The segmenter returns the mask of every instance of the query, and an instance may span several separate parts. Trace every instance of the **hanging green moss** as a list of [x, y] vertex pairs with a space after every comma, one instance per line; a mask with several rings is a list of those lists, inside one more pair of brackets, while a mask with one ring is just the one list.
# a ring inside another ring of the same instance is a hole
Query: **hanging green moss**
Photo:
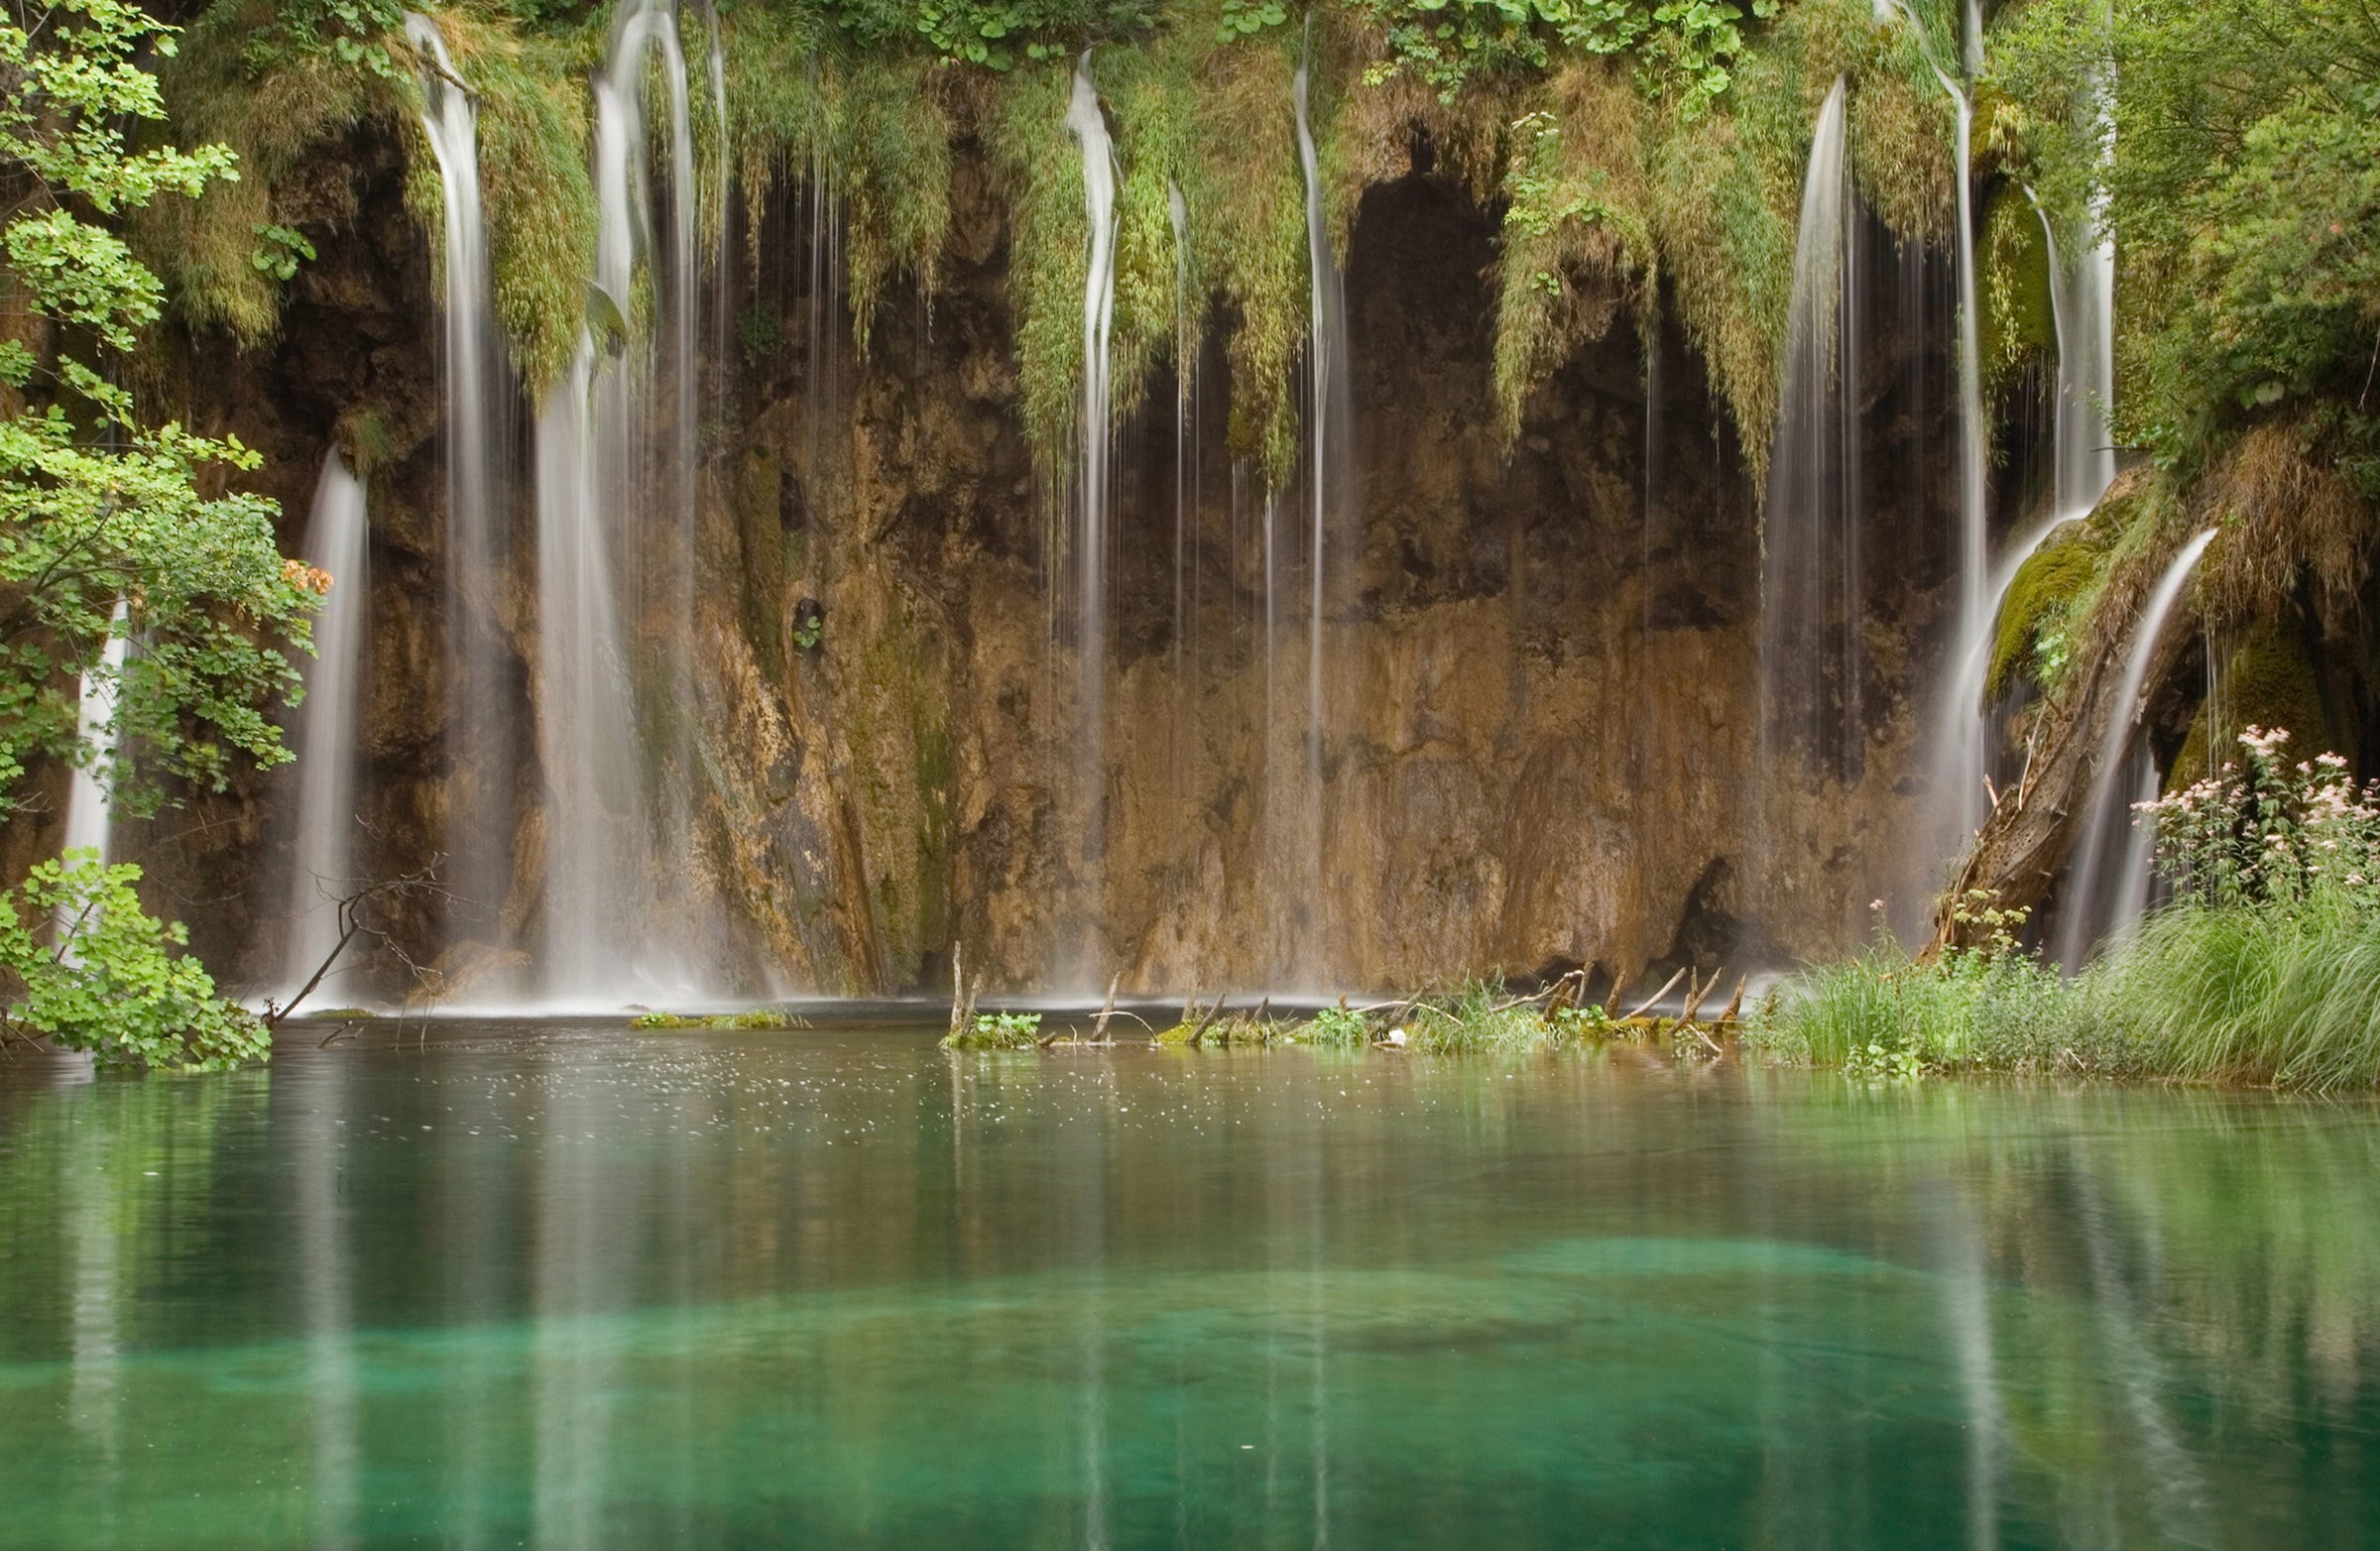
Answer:
[[1981, 277], [1978, 339], [1985, 399], [1996, 396], [2029, 367], [2047, 367], [2056, 364], [2057, 342], [2048, 242], [2040, 215], [2020, 189], [2002, 185], [1986, 207], [1979, 250]]
[[1659, 260], [1654, 246], [1635, 89], [1609, 60], [1576, 65], [1552, 82], [1514, 122], [1502, 184], [1505, 206], [1498, 252], [1494, 385], [1507, 439], [1518, 436], [1528, 394], [1584, 344], [1602, 338], [1622, 309], [1640, 312], [1658, 292]]
[[[587, 278], [593, 271], [599, 217], [588, 167], [590, 109], [582, 75], [588, 51], [585, 36], [539, 37], [457, 12], [439, 18], [456, 67], [477, 95], [480, 164], [495, 311], [507, 338], [516, 372], [534, 398], [559, 379], [570, 363], [585, 320]], [[424, 138], [416, 136], [423, 161], [429, 154]]]
[[755, 252], [769, 195], [779, 181], [817, 183], [841, 203], [846, 221], [847, 296], [857, 351], [866, 358], [878, 305], [892, 277], [905, 269], [930, 298], [950, 228], [951, 144], [954, 137], [950, 75], [930, 62], [899, 56], [851, 56], [828, 47], [834, 37], [799, 8], [769, 7], [732, 12], [722, 24], [729, 115], [727, 154], [743, 184]]
[[2340, 741], [2323, 698], [2315, 666], [2306, 650], [2303, 628], [2294, 611], [2256, 619], [2225, 657], [2212, 694], [2202, 702], [2167, 778], [2167, 790], [2180, 790], [2239, 759], [2238, 736], [2248, 727], [2291, 731], [2290, 758], [2303, 759], [2338, 747]]
[[167, 282], [181, 316], [193, 325], [224, 327], [245, 347], [257, 346], [278, 332], [284, 281], [275, 268], [256, 263], [262, 227], [321, 226], [354, 215], [358, 192], [334, 165], [310, 168], [314, 176], [298, 180], [315, 154], [371, 117], [391, 118], [402, 110], [402, 100], [390, 80], [321, 53], [298, 54], [268, 64], [248, 50], [250, 30], [263, 22], [250, 8], [219, 6], [206, 13], [184, 36], [178, 55], [161, 76], [178, 138], [189, 144], [224, 143], [237, 154], [239, 178], [213, 183], [202, 201], [168, 194], [132, 217], [132, 238], [143, 257]]

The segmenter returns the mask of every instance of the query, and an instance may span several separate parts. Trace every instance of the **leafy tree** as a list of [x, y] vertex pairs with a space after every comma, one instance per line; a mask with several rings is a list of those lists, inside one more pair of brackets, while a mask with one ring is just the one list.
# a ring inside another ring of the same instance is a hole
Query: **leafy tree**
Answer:
[[2380, 12], [2364, 0], [2032, 0], [1993, 33], [1990, 62], [1996, 126], [2017, 172], [2070, 230], [2095, 208], [2121, 254], [2118, 408], [2130, 438], [2153, 446], [2168, 465], [2193, 466], [2256, 415], [2293, 404], [2318, 409], [2340, 433], [2335, 449], [2370, 494], [2380, 495], [2380, 427], [2365, 417], [2380, 316]]
[[[238, 177], [227, 149], [132, 142], [133, 132], [166, 116], [148, 59], [174, 53], [174, 31], [124, 0], [60, 0], [50, 6], [20, 4], [0, 21], [0, 172], [12, 198], [0, 239], [16, 322], [0, 339], [0, 821], [23, 806], [29, 763], [42, 755], [84, 764], [94, 756], [78, 733], [79, 677], [115, 676], [112, 785], [120, 805], [136, 814], [155, 811], [173, 778], [220, 789], [239, 755], [268, 766], [289, 758], [264, 708], [298, 685], [282, 644], [306, 642], [309, 611], [328, 579], [279, 555], [274, 537], [275, 505], [257, 494], [202, 495], [201, 479], [253, 470], [259, 458], [235, 439], [198, 436], [178, 423], [148, 424], [121, 379], [121, 367], [162, 310], [163, 287], [111, 228], [125, 212], [164, 197], [197, 197], [211, 182]], [[188, 1015], [187, 1035], [205, 1050], [228, 1048], [224, 1011], [193, 1013], [212, 993], [200, 970], [165, 960], [157, 927], [130, 904], [126, 870], [54, 868], [26, 886], [101, 906], [72, 916], [98, 939], [68, 955], [153, 986], [157, 1017]], [[65, 1035], [85, 1015], [28, 973], [29, 960], [13, 950], [7, 962], [29, 981], [23, 1020]], [[102, 656], [113, 628], [139, 641], [119, 670]], [[119, 598], [128, 605], [122, 627], [110, 623]], [[146, 1027], [128, 1003], [126, 1028]]]
[[[146, 915], [133, 890], [141, 871], [131, 866], [102, 867], [93, 851], [37, 863], [23, 884], [0, 898], [0, 964], [16, 975], [24, 989], [23, 999], [0, 1013], [0, 1036], [29, 1040], [45, 1034], [64, 1048], [92, 1052], [102, 1066], [154, 1066], [181, 1070], [223, 1070], [268, 1055], [271, 1036], [259, 1017], [216, 996], [213, 981], [195, 960], [176, 953], [187, 941], [184, 927]], [[57, 941], [44, 942], [44, 927], [52, 927]]]

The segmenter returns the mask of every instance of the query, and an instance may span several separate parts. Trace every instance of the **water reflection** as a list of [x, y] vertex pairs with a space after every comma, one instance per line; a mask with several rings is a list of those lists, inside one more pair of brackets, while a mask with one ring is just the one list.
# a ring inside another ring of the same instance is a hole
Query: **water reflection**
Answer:
[[1687, 1076], [1614, 1058], [1512, 1066], [1254, 1053], [943, 1057], [921, 1033], [655, 1037], [453, 1030], [426, 1051], [290, 1052], [271, 1074], [147, 1084], [0, 1074], [0, 1445], [57, 1465], [13, 1480], [0, 1546], [791, 1543], [1139, 1545], [1740, 1544], [1767, 1547], [2353, 1545], [2379, 1507], [2380, 1131], [2369, 1108], [2152, 1091], [1854, 1087], [1757, 1072]]

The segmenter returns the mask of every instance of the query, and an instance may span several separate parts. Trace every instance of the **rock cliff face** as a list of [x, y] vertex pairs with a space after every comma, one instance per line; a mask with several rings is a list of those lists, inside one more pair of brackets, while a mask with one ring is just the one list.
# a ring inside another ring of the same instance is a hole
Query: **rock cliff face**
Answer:
[[[1324, 532], [1321, 729], [1309, 729], [1309, 510], [1296, 490], [1268, 504], [1226, 452], [1222, 351], [1209, 350], [1177, 421], [1178, 381], [1163, 372], [1122, 433], [1110, 625], [1113, 668], [1096, 772], [1084, 770], [1068, 633], [1049, 605], [1049, 504], [1018, 418], [1005, 212], [975, 161], [960, 156], [946, 275], [935, 298], [889, 300], [862, 361], [813, 274], [790, 199], [764, 222], [763, 262], [731, 276], [707, 399], [693, 616], [636, 618], [642, 650], [690, 659], [698, 817], [681, 866], [716, 917], [720, 992], [878, 992], [947, 985], [953, 944], [1003, 988], [1284, 986], [1359, 989], [1585, 964], [1626, 981], [1658, 961], [1747, 967], [1841, 947], [1864, 930], [1867, 899], [1913, 870], [1915, 705], [1939, 648], [1949, 423], [1897, 366], [1867, 411], [1885, 478], [1875, 499], [1909, 537], [1873, 556], [1861, 636], [1882, 717], [1851, 788], [1761, 752], [1756, 675], [1760, 547], [1757, 499], [1699, 364], [1670, 327], [1645, 348], [1623, 320], [1541, 389], [1507, 449], [1489, 386], [1491, 216], [1451, 183], [1417, 174], [1366, 195], [1345, 258], [1355, 401], [1354, 488]], [[374, 529], [364, 865], [384, 877], [437, 855], [448, 788], [435, 307], [424, 241], [401, 214], [395, 154], [360, 137], [342, 160], [333, 239], [300, 278], [278, 345], [245, 358], [208, 339], [189, 345], [174, 385], [200, 423], [263, 448], [296, 544], [320, 455], [335, 436], [369, 477]], [[281, 774], [167, 815], [144, 846], [201, 951], [235, 983], [269, 978], [288, 888]], [[518, 712], [515, 880], [498, 928], [428, 896], [396, 907], [391, 942], [461, 979], [479, 959], [535, 952], [541, 869], [532, 668], [538, 648], [524, 478], [511, 565], [485, 592], [517, 652], [499, 695]]]

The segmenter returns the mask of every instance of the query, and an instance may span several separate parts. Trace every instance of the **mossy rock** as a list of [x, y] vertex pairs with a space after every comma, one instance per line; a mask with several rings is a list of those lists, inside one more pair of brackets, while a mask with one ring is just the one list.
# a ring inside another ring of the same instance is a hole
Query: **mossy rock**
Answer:
[[2246, 727], [2285, 728], [2293, 734], [2288, 749], [2293, 762], [2335, 748], [2339, 741], [2295, 618], [2268, 618], [2257, 621], [2231, 653], [2221, 676], [2221, 705], [2212, 696], [2201, 704], [2167, 777], [2166, 790], [2178, 791], [2209, 776], [2223, 763], [2238, 763], [2237, 738]]
[[2049, 245], [2039, 213], [2021, 190], [2003, 185], [1992, 198], [1985, 217], [1977, 339], [1986, 395], [1998, 393], [2027, 365], [2054, 363], [2058, 351]]
[[[2089, 529], [2078, 525], [2046, 541], [2017, 571], [2001, 604], [1984, 690], [1986, 701], [1996, 701], [2013, 687], [2021, 673], [2046, 690], [2054, 685], [2057, 648], [2078, 622], [2079, 605], [2097, 587], [2107, 556]], [[2046, 646], [2053, 660], [2044, 661]]]

